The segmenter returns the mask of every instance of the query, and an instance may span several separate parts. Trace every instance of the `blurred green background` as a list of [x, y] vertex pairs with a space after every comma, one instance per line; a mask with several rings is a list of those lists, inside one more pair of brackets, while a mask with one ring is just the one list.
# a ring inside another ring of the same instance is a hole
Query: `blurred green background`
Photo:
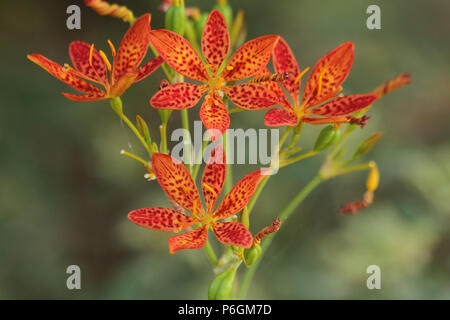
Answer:
[[[360, 199], [364, 191], [366, 173], [355, 173], [326, 182], [311, 194], [280, 231], [256, 275], [248, 297], [258, 299], [381, 299], [450, 298], [450, 142], [449, 138], [450, 66], [449, 59], [450, 1], [298, 0], [230, 0], [232, 7], [245, 9], [248, 39], [267, 34], [280, 34], [289, 42], [302, 68], [313, 65], [325, 53], [345, 41], [355, 41], [356, 51], [354, 66], [345, 86], [346, 93], [365, 92], [400, 73], [411, 72], [413, 83], [383, 98], [369, 111], [372, 118], [363, 131], [358, 130], [349, 142], [350, 147], [377, 130], [385, 134], [369, 157], [378, 163], [381, 173], [381, 184], [372, 206], [355, 216], [338, 215], [340, 204]], [[86, 299], [202, 299], [213, 276], [204, 252], [198, 250], [168, 254], [167, 239], [170, 235], [137, 227], [125, 218], [131, 209], [149, 206], [167, 206], [167, 201], [156, 182], [145, 182], [143, 166], [118, 154], [122, 148], [144, 156], [143, 150], [135, 138], [110, 109], [107, 101], [79, 103], [66, 100], [59, 92], [72, 90], [26, 59], [27, 53], [40, 53], [60, 63], [69, 62], [67, 48], [72, 39], [84, 40], [107, 52], [106, 38], [118, 44], [127, 27], [122, 21], [98, 15], [80, 1], [2, 1], [0, 5], [1, 66], [0, 169], [0, 298]], [[254, 211], [250, 229], [255, 232], [272, 221], [287, 203], [319, 169], [321, 156], [287, 167], [270, 181]], [[123, 97], [126, 112], [132, 119], [138, 112], [151, 123], [153, 136], [157, 138], [158, 115], [147, 103], [164, 75], [159, 69], [154, 75], [130, 88]], [[163, 14], [157, 11], [158, 0], [125, 1], [137, 16], [149, 11], [153, 14], [152, 28], [163, 27]], [[232, 115], [232, 127], [263, 128], [264, 112], [245, 112]], [[82, 10], [82, 29], [73, 31], [66, 29], [67, 6], [78, 2]], [[66, 289], [66, 267], [72, 264], [80, 265], [82, 272], [82, 290]], [[366, 9], [371, 3], [381, 6], [382, 30], [366, 29]], [[382, 273], [382, 290], [368, 290], [366, 268], [373, 264], [380, 265]], [[306, 148], [312, 144], [320, 128], [308, 126], [303, 139]], [[215, 1], [186, 0], [188, 5], [210, 10]], [[249, 167], [235, 166], [235, 181], [250, 171]], [[179, 115], [174, 112], [169, 129], [180, 127]], [[198, 119], [198, 107], [189, 111], [191, 119]]]

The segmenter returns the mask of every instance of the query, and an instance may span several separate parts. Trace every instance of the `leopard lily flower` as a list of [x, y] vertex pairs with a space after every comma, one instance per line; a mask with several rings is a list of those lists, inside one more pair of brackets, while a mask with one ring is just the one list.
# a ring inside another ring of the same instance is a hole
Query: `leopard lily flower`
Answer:
[[[40, 54], [31, 54], [26, 57], [47, 71], [52, 75], [67, 84], [73, 88], [86, 94], [82, 95], [65, 93], [61, 93], [69, 99], [77, 101], [92, 101], [99, 100], [121, 96], [133, 83], [141, 80], [148, 76], [160, 66], [163, 61], [162, 57], [157, 57], [151, 60], [139, 68], [139, 65], [145, 56], [149, 45], [150, 22], [151, 18], [151, 14], [145, 14], [137, 20], [124, 36], [117, 52], [111, 41], [107, 40], [112, 52], [113, 59], [113, 63], [111, 64], [103, 51], [98, 51], [94, 48], [94, 44], [90, 45], [81, 41], [73, 41], [69, 46], [69, 54], [74, 68], [66, 64], [63, 66], [47, 58]], [[103, 90], [84, 80], [98, 84], [104, 87]]]
[[187, 215], [180, 210], [158, 207], [143, 208], [132, 211], [128, 214], [129, 220], [139, 225], [150, 229], [168, 232], [177, 232], [194, 225], [200, 225], [195, 229], [169, 238], [169, 247], [171, 254], [183, 249], [195, 249], [203, 247], [207, 240], [208, 230], [212, 229], [219, 241], [223, 243], [248, 248], [252, 245], [252, 234], [241, 222], [218, 222], [241, 211], [246, 205], [254, 193], [259, 183], [264, 176], [261, 170], [254, 171], [246, 176], [232, 188], [230, 192], [226, 195], [218, 207], [214, 210], [216, 201], [222, 190], [226, 174], [226, 161], [216, 161], [220, 155], [212, 156], [206, 165], [201, 180], [205, 206], [203, 207], [200, 198], [199, 192], [190, 173], [182, 163], [168, 155], [160, 153], [154, 153], [152, 160], [152, 164], [157, 180], [169, 198], [181, 207], [192, 213], [192, 217]]
[[159, 91], [151, 98], [150, 103], [154, 108], [163, 109], [184, 109], [194, 107], [206, 92], [208, 93], [200, 111], [200, 118], [207, 129], [217, 129], [223, 133], [230, 126], [230, 119], [226, 108], [221, 98], [222, 93], [228, 96], [231, 101], [241, 108], [252, 110], [269, 108], [278, 102], [277, 95], [260, 84], [248, 83], [233, 85], [229, 84], [254, 76], [265, 68], [270, 59], [274, 47], [280, 36], [272, 35], [263, 36], [249, 41], [242, 45], [225, 64], [230, 48], [230, 40], [229, 31], [224, 16], [217, 10], [213, 10], [209, 16], [206, 22], [201, 41], [202, 52], [206, 64], [186, 39], [171, 31], [163, 29], [150, 31], [150, 39], [155, 48], [170, 66], [177, 72], [186, 77], [204, 83], [200, 85], [188, 83], [177, 83], [169, 86]]
[[284, 39], [280, 38], [273, 52], [273, 60], [274, 68], [277, 73], [292, 73], [291, 77], [281, 82], [288, 93], [292, 103], [284, 93], [280, 85], [276, 81], [264, 84], [275, 92], [279, 98], [279, 104], [283, 109], [276, 108], [269, 110], [265, 116], [265, 124], [270, 127], [285, 126], [295, 126], [300, 122], [307, 122], [313, 124], [320, 124], [349, 122], [358, 124], [362, 126], [367, 122], [368, 117], [357, 118], [349, 115], [370, 105], [377, 99], [378, 95], [373, 93], [367, 94], [355, 94], [343, 96], [340, 92], [342, 88], [342, 84], [347, 77], [352, 67], [354, 55], [354, 46], [352, 42], [343, 43], [320, 59], [313, 69], [307, 81], [302, 100], [299, 100], [301, 83], [300, 79], [309, 69], [301, 71], [291, 49]]

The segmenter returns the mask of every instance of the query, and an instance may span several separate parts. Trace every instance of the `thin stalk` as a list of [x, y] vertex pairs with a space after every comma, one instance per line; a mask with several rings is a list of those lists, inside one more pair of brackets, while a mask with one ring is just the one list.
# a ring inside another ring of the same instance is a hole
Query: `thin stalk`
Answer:
[[297, 156], [287, 160], [283, 162], [280, 166], [281, 167], [283, 167], [299, 161], [312, 156], [316, 155], [318, 152], [314, 150], [312, 150], [308, 152]]
[[162, 123], [160, 126], [161, 144], [160, 148], [162, 153], [166, 154], [168, 153], [167, 142], [167, 124], [166, 122], [162, 122]]
[[204, 248], [205, 253], [206, 253], [209, 260], [213, 269], [216, 268], [218, 261], [218, 259], [209, 241], [206, 241]]
[[189, 118], [187, 109], [182, 109], [181, 112], [182, 126], [184, 130], [184, 135], [183, 139], [184, 145], [184, 150], [186, 154], [184, 158], [188, 160], [188, 167], [190, 172], [192, 173], [193, 167], [191, 156], [191, 140], [189, 128]]

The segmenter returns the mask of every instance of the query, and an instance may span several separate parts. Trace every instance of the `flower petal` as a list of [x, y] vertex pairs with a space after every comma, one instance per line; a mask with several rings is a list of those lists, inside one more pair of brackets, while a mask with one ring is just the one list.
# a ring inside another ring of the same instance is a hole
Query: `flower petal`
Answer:
[[126, 73], [121, 76], [114, 84], [111, 88], [110, 92], [110, 96], [113, 97], [118, 97], [122, 95], [135, 81], [138, 75], [137, 71], [132, 73]]
[[264, 120], [265, 125], [269, 127], [292, 126], [294, 126], [298, 124], [298, 118], [295, 112], [287, 110], [275, 108], [270, 110], [266, 113]]
[[264, 86], [260, 84], [252, 83], [248, 83], [246, 84], [242, 84], [231, 86], [222, 87], [222, 91], [231, 99], [233, 103], [242, 108], [250, 110], [257, 110], [266, 109], [278, 103], [279, 99], [277, 95], [272, 91], [268, 89]]
[[155, 48], [169, 65], [178, 72], [187, 77], [199, 81], [206, 82], [208, 78], [203, 63], [198, 55], [187, 40], [179, 35], [171, 31], [163, 29], [158, 30], [152, 30], [150, 33], [151, 42]]
[[117, 55], [114, 60], [113, 69], [113, 85], [123, 74], [134, 72], [145, 56], [149, 47], [150, 37], [149, 39], [151, 15], [149, 14], [145, 14], [137, 19], [123, 37], [118, 50]]
[[253, 76], [268, 64], [274, 47], [280, 37], [276, 35], [267, 35], [249, 41], [242, 45], [233, 55], [227, 63], [227, 67], [222, 74], [225, 81], [234, 81], [244, 79]]
[[187, 227], [196, 223], [195, 219], [184, 214], [178, 212], [174, 210], [168, 208], [154, 207], [144, 208], [131, 211], [128, 215], [128, 219], [134, 223], [141, 226], [146, 228], [160, 231], [171, 232], [178, 232], [183, 229]]
[[69, 68], [66, 72], [63, 67], [55, 62], [45, 57], [40, 54], [31, 54], [26, 57], [30, 60], [38, 65], [55, 77], [60, 80], [67, 84], [73, 88], [78, 90], [82, 92], [89, 93], [102, 94], [103, 92], [98, 88], [74, 75], [73, 70], [71, 72]]
[[256, 170], [246, 176], [235, 185], [231, 190], [225, 197], [221, 203], [213, 216], [215, 220], [220, 220], [228, 217], [238, 212], [243, 209], [251, 198], [260, 182], [264, 177], [261, 172], [261, 170]]
[[194, 212], [194, 202], [196, 205], [196, 213], [202, 214], [203, 211], [198, 190], [187, 168], [179, 161], [169, 155], [159, 153], [155, 153], [152, 158], [152, 167], [155, 173], [158, 182], [169, 197], [171, 198], [182, 207], [191, 212]]
[[225, 244], [235, 245], [240, 247], [249, 248], [252, 244], [253, 237], [249, 230], [241, 223], [237, 222], [214, 222], [212, 225], [215, 234], [219, 241]]
[[212, 213], [214, 209], [215, 203], [218, 197], [222, 191], [225, 180], [226, 174], [226, 166], [225, 154], [222, 145], [217, 145], [211, 154], [210, 158], [209, 158], [202, 175], [202, 189], [205, 201], [206, 206], [206, 210], [208, 213]]
[[104, 61], [97, 50], [93, 47], [92, 56], [92, 66], [89, 64], [90, 48], [92, 46], [85, 42], [81, 41], [73, 41], [69, 46], [69, 55], [71, 59], [72, 63], [76, 70], [84, 75], [90, 80], [98, 82], [104, 84], [108, 83], [107, 74], [107, 69], [106, 65]]
[[373, 103], [377, 99], [378, 95], [376, 94], [354, 94], [334, 99], [320, 106], [309, 111], [308, 114], [318, 115], [331, 117], [347, 115], [353, 113], [366, 107]]
[[216, 129], [223, 133], [229, 128], [230, 124], [230, 120], [228, 112], [221, 98], [216, 92], [212, 92], [206, 97], [204, 102], [200, 110], [200, 118], [204, 125], [207, 130]]
[[298, 103], [299, 98], [300, 86], [300, 81], [296, 82], [296, 78], [300, 73], [299, 67], [296, 59], [291, 49], [285, 40], [281, 36], [280, 39], [277, 43], [274, 49], [272, 57], [275, 71], [278, 73], [284, 73], [286, 72], [292, 74], [289, 78], [281, 82], [293, 99], [294, 103]]
[[158, 56], [153, 59], [149, 61], [142, 66], [138, 69], [138, 75], [135, 81], [136, 82], [141, 80], [145, 78], [155, 71], [164, 61], [164, 59], [160, 56]]
[[62, 92], [63, 95], [67, 98], [74, 101], [78, 101], [82, 102], [87, 101], [93, 101], [102, 100], [108, 98], [108, 97], [105, 92], [100, 93], [80, 95], [76, 94], [71, 94]]
[[166, 87], [156, 92], [156, 94], [151, 98], [150, 103], [152, 107], [160, 109], [183, 109], [190, 108], [196, 105], [203, 95], [207, 89], [207, 86], [203, 85], [199, 85], [187, 83], [177, 83]]
[[230, 37], [226, 21], [223, 15], [217, 10], [213, 10], [209, 16], [206, 22], [203, 33], [201, 43], [203, 55], [206, 60], [211, 66], [212, 75], [216, 75], [217, 71], [228, 54], [230, 46]]
[[329, 124], [342, 123], [346, 123], [351, 121], [354, 117], [348, 116], [339, 116], [335, 117], [324, 117], [326, 118], [318, 117], [302, 117], [300, 121], [305, 122], [314, 125]]
[[302, 103], [306, 108], [314, 106], [323, 101], [324, 98], [331, 96], [339, 91], [339, 87], [347, 77], [351, 69], [354, 56], [354, 46], [352, 42], [347, 42], [342, 44], [327, 54], [318, 61], [308, 78], [303, 97]]
[[197, 249], [202, 248], [205, 244], [207, 240], [208, 230], [206, 226], [204, 226], [194, 230], [180, 235], [174, 236], [168, 239], [169, 245], [170, 253], [175, 253], [180, 250], [185, 249]]

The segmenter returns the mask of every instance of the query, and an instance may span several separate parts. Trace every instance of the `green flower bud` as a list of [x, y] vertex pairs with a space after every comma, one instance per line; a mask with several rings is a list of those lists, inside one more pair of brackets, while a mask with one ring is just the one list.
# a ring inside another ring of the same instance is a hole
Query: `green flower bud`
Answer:
[[201, 13], [199, 17], [199, 18], [194, 21], [194, 27], [197, 34], [197, 38], [200, 39], [201, 39], [203, 32], [204, 27], [206, 23], [208, 16], [206, 13]]
[[143, 118], [139, 115], [136, 116], [136, 121], [138, 129], [140, 133], [144, 138], [148, 145], [151, 145], [152, 141], [151, 140], [150, 132], [149, 131], [148, 126]]
[[218, 0], [218, 2], [215, 6], [214, 9], [219, 10], [224, 16], [228, 26], [229, 29], [232, 25], [233, 18], [233, 14], [231, 6], [228, 4], [226, 0]]
[[378, 140], [382, 135], [382, 132], [377, 132], [362, 142], [358, 147], [354, 154], [352, 159], [353, 161], [366, 154], [373, 148]]
[[247, 267], [251, 266], [259, 257], [261, 255], [262, 251], [261, 247], [258, 244], [257, 246], [253, 246], [250, 248], [245, 250], [244, 255], [245, 259], [245, 263]]
[[110, 98], [110, 104], [112, 108], [118, 115], [122, 115], [123, 113], [123, 107], [122, 102], [120, 98], [121, 97]]
[[229, 299], [232, 289], [234, 280], [236, 273], [236, 268], [232, 268], [224, 271], [216, 276], [213, 281], [212, 281], [208, 290], [208, 300], [224, 300]]
[[165, 18], [165, 25], [166, 29], [170, 30], [182, 36], [184, 35], [185, 29], [186, 14], [185, 12], [184, 1], [179, 1], [173, 1], [172, 6], [168, 8]]
[[322, 129], [317, 139], [313, 150], [319, 152], [329, 148], [330, 147], [336, 143], [339, 137], [340, 133], [339, 129], [337, 129], [332, 125], [330, 125]]

